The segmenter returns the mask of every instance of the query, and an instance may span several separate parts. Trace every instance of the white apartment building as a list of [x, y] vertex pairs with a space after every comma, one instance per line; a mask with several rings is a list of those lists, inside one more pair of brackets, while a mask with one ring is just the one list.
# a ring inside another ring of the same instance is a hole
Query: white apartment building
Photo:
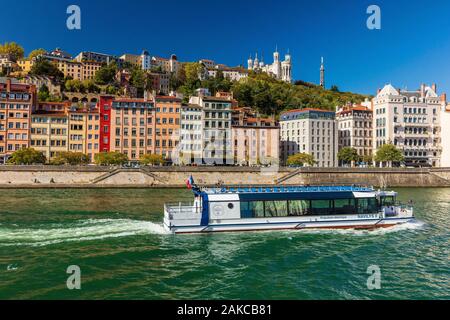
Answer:
[[441, 134], [442, 140], [442, 144], [441, 167], [450, 167], [450, 105], [448, 105], [444, 108], [442, 108], [441, 117], [442, 130]]
[[239, 81], [244, 78], [248, 78], [248, 71], [240, 67], [230, 68], [232, 67], [222, 67], [216, 66], [216, 68], [207, 69], [209, 79], [210, 78], [216, 78], [219, 71], [223, 72], [223, 77], [232, 81]]
[[231, 107], [232, 102], [230, 97], [214, 97], [203, 95], [190, 97], [190, 104], [196, 104], [202, 107], [202, 153], [203, 163], [208, 164], [216, 164], [220, 165], [229, 164], [233, 164], [233, 159], [231, 139], [232, 130], [231, 129], [232, 112]]
[[141, 55], [140, 57], [141, 67], [142, 70], [149, 70], [151, 67], [151, 57], [148, 51], [144, 50]]
[[318, 167], [336, 167], [338, 164], [337, 160], [338, 146], [338, 131], [334, 112], [317, 109], [300, 109], [286, 112], [281, 114], [280, 119], [281, 134], [280, 135], [280, 150], [282, 162], [286, 163], [288, 157], [298, 153], [306, 153], [311, 154], [314, 158]]
[[442, 151], [441, 138], [441, 115], [442, 103], [437, 94], [435, 84], [431, 87], [421, 85], [420, 89], [416, 91], [397, 90], [393, 86], [389, 84], [382, 89], [373, 100], [373, 138], [374, 154], [383, 144], [392, 143], [404, 153], [406, 165], [423, 166], [440, 166], [441, 155]]
[[201, 106], [197, 104], [183, 104], [181, 108], [180, 123], [180, 132], [179, 155], [179, 164], [195, 164], [193, 163], [202, 164], [202, 153], [203, 149], [202, 144], [203, 129], [202, 122], [202, 117], [203, 111]]
[[338, 137], [339, 151], [343, 148], [350, 147], [356, 149], [359, 156], [363, 157], [372, 155], [372, 120], [373, 116], [372, 111], [369, 107], [360, 105], [348, 105], [337, 109], [336, 116], [336, 120], [338, 128]]

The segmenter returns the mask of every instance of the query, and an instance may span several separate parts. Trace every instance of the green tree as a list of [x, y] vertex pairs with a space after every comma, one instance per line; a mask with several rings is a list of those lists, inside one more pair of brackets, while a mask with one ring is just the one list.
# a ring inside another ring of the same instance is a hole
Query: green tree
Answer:
[[185, 63], [184, 67], [186, 78], [186, 83], [189, 85], [194, 84], [199, 82], [199, 76], [203, 74], [204, 72], [204, 67], [202, 64], [195, 62]]
[[340, 92], [338, 87], [336, 85], [332, 85], [334, 86], [331, 86], [330, 91], [335, 92]]
[[85, 93], [87, 88], [86, 88], [84, 83], [82, 81], [78, 80], [67, 80], [65, 83], [64, 87], [67, 92], [74, 92]]
[[289, 156], [287, 160], [287, 164], [291, 166], [313, 166], [316, 162], [313, 156], [307, 153], [300, 153], [293, 155]]
[[164, 163], [164, 159], [162, 155], [154, 154], [146, 154], [140, 158], [140, 162], [145, 165], [160, 165]]
[[41, 48], [37, 49], [36, 49], [30, 52], [28, 56], [28, 59], [31, 60], [34, 58], [47, 53], [48, 52], [44, 49]]
[[94, 78], [94, 82], [99, 85], [104, 85], [113, 84], [115, 81], [115, 77], [118, 71], [117, 64], [113, 62], [108, 65], [103, 65], [96, 73]]
[[346, 148], [342, 148], [338, 153], [338, 158], [342, 163], [351, 164], [353, 165], [356, 162], [360, 161], [361, 157], [358, 154], [357, 150], [354, 148], [348, 147], [344, 147]]
[[55, 78], [55, 80], [59, 80], [60, 81], [64, 78], [64, 74], [57, 68], [56, 64], [48, 61], [44, 59], [38, 59], [33, 65], [30, 71], [31, 76], [32, 75], [36, 75], [47, 76]]
[[38, 93], [38, 100], [41, 101], [48, 101], [49, 97], [50, 99], [50, 94], [49, 89], [44, 83], [39, 90]]
[[0, 44], [0, 54], [7, 54], [11, 55], [11, 60], [16, 61], [19, 59], [23, 58], [24, 54], [24, 50], [21, 46], [14, 42], [5, 42], [4, 45]]
[[392, 166], [393, 161], [394, 162], [400, 162], [404, 161], [404, 156], [402, 152], [393, 145], [391, 144], [386, 144], [381, 147], [380, 147], [376, 153], [375, 157], [375, 161], [380, 162], [380, 163], [387, 162], [388, 166]]
[[131, 70], [130, 83], [130, 84], [136, 88], [137, 90], [138, 96], [143, 96], [145, 90], [147, 90], [151, 89], [151, 87], [152, 83], [150, 74], [149, 74], [145, 71], [137, 67], [135, 67]]
[[97, 154], [94, 157], [95, 163], [99, 165], [121, 165], [129, 161], [127, 155], [123, 154], [119, 152], [102, 152]]
[[107, 94], [111, 94], [114, 95], [118, 93], [119, 89], [118, 87], [112, 85], [108, 85], [105, 89], [105, 93]]
[[84, 80], [82, 83], [82, 85], [85, 89], [87, 92], [92, 93], [98, 93], [100, 92], [100, 88], [97, 86], [93, 80]]
[[57, 164], [61, 165], [62, 164], [75, 165], [88, 164], [90, 161], [89, 157], [85, 154], [78, 152], [60, 152], [51, 162], [51, 163], [56, 165]]
[[46, 158], [44, 154], [32, 148], [22, 148], [22, 149], [15, 151], [8, 160], [8, 163], [13, 164], [20, 165], [43, 164], [46, 162]]
[[373, 160], [373, 156], [371, 155], [365, 155], [364, 157], [363, 155], [362, 161], [366, 163], [371, 164]]

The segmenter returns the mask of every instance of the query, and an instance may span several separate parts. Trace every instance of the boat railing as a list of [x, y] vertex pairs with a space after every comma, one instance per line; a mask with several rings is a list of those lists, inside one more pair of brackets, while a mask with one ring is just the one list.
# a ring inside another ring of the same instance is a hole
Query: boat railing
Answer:
[[167, 203], [164, 205], [165, 213], [170, 220], [177, 219], [192, 219], [197, 218], [202, 211], [202, 206], [195, 206], [195, 204], [191, 202], [179, 202], [177, 203]]
[[410, 204], [404, 204], [400, 202], [396, 201], [397, 202], [387, 205], [383, 205], [383, 210], [386, 216], [402, 217], [406, 217], [413, 216], [414, 209], [412, 205]]
[[316, 186], [311, 185], [289, 186], [223, 186], [212, 188], [202, 188], [202, 191], [210, 191], [214, 193], [278, 193], [301, 192], [324, 192], [341, 191], [360, 192], [374, 191], [374, 188], [372, 186], [362, 185], [354, 185], [338, 185]]

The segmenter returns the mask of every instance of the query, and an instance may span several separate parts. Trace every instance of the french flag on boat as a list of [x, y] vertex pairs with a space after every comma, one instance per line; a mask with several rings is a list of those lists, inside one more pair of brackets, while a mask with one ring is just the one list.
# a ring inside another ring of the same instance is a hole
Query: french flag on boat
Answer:
[[193, 178], [191, 174], [189, 178], [188, 178], [186, 182], [188, 189], [192, 189], [195, 183]]

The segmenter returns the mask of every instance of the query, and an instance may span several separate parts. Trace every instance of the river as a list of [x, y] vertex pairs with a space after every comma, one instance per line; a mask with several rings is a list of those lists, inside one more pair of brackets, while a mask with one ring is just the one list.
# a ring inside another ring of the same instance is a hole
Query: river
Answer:
[[[418, 222], [379, 231], [314, 231], [241, 233], [194, 235], [170, 235], [165, 233], [161, 225], [164, 202], [191, 201], [191, 193], [186, 190], [162, 189], [118, 189], [0, 190], [0, 299], [450, 299], [450, 189], [398, 189], [402, 201], [414, 200]], [[66, 284], [67, 268], [72, 265], [80, 266], [81, 274], [81, 290], [68, 290]], [[369, 290], [367, 284], [369, 266], [379, 267], [381, 280], [379, 289]]]

